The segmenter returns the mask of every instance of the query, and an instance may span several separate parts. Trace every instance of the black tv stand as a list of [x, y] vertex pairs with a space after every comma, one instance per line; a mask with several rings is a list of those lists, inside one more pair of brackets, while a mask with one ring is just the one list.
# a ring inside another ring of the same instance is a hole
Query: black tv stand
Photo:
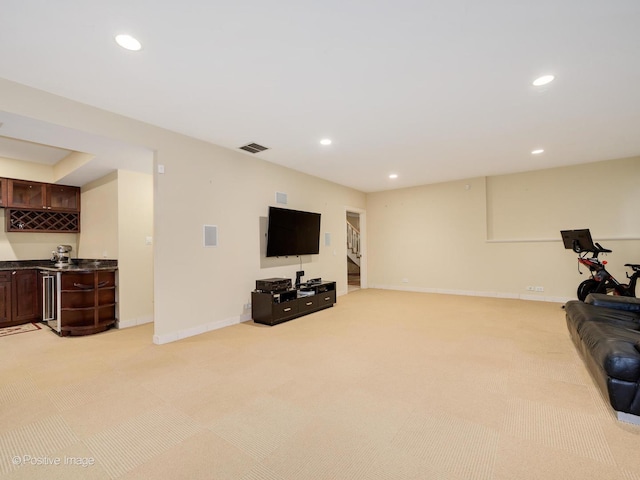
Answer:
[[331, 307], [336, 303], [336, 282], [321, 282], [312, 284], [301, 284], [299, 288], [276, 293], [256, 291], [252, 291], [252, 319], [257, 323], [271, 326], [321, 310]]

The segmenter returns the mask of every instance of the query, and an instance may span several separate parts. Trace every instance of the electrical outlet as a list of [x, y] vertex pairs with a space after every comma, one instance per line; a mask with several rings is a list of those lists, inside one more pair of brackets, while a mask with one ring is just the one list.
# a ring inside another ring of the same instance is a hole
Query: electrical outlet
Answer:
[[409, 280], [407, 278], [403, 278], [402, 281], [402, 283], [409, 283]]
[[544, 291], [544, 287], [542, 286], [536, 286], [535, 289], [536, 292], [542, 292]]
[[536, 289], [532, 286], [527, 286], [526, 289], [528, 291], [533, 291]]
[[251, 310], [252, 306], [252, 304], [250, 303], [248, 303], [244, 305], [244, 310]]

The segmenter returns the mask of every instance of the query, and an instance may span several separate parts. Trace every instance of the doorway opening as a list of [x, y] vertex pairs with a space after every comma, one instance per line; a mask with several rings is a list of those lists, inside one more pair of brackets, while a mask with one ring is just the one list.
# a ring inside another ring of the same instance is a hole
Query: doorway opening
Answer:
[[347, 240], [347, 256], [346, 254], [347, 267], [348, 293], [360, 289], [362, 285], [362, 253], [361, 230], [360, 214], [356, 212], [346, 211], [346, 218]]

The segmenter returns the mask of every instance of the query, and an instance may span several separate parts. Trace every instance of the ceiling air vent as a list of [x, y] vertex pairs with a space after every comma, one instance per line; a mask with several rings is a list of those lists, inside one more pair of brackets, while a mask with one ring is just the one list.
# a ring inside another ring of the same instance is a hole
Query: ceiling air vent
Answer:
[[268, 147], [265, 147], [256, 143], [251, 143], [246, 145], [239, 147], [241, 149], [247, 151], [251, 153], [258, 153], [264, 151], [268, 149]]

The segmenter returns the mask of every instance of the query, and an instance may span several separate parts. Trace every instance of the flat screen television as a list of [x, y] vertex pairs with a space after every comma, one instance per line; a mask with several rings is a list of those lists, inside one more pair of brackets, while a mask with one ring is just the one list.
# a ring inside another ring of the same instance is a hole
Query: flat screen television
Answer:
[[298, 256], [319, 253], [320, 231], [321, 214], [276, 207], [269, 207], [266, 257]]

